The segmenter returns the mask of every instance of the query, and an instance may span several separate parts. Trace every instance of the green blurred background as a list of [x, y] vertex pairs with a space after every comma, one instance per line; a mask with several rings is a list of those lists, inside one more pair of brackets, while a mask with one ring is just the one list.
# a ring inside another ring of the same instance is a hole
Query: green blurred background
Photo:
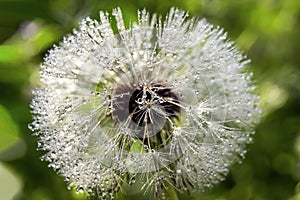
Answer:
[[[63, 179], [38, 158], [44, 153], [36, 151], [36, 138], [32, 136], [27, 126], [31, 119], [29, 104], [32, 97], [31, 89], [37, 87], [38, 73], [39, 64], [49, 48], [60, 41], [64, 35], [76, 28], [79, 20], [88, 15], [97, 19], [99, 9], [109, 11], [116, 6], [120, 6], [124, 13], [126, 21], [136, 21], [136, 9], [146, 8], [152, 13], [166, 14], [172, 5], [189, 11], [191, 15], [207, 18], [209, 22], [222, 27], [228, 32], [230, 39], [236, 41], [237, 45], [246, 52], [251, 59], [250, 70], [254, 72], [254, 79], [258, 87], [257, 90], [261, 95], [263, 115], [252, 144], [248, 145], [248, 153], [243, 163], [232, 166], [231, 171], [226, 180], [210, 191], [203, 193], [196, 193], [189, 196], [180, 194], [180, 199], [223, 200], [300, 200], [300, 58], [300, 0], [294, 0], [176, 0], [172, 1], [150, 0], [119, 1], [97, 0], [0, 0], [0, 152], [0, 200], [16, 199], [33, 200], [58, 200], [85, 199], [84, 194], [77, 194], [71, 190], [66, 190], [67, 186]], [[125, 195], [120, 195], [120, 199], [148, 199], [136, 191], [137, 186]]]

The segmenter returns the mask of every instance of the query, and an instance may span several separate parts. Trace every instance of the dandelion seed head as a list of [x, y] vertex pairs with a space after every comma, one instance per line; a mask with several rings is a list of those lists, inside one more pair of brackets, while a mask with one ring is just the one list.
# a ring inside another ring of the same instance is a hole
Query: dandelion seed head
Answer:
[[34, 119], [29, 128], [38, 136], [38, 148], [46, 152], [42, 159], [48, 162], [50, 167], [57, 171], [72, 187], [76, 187], [78, 192], [87, 192], [105, 199], [111, 197], [122, 188], [122, 184], [133, 184], [138, 177], [143, 182], [142, 189], [146, 191], [151, 190], [157, 195], [162, 195], [166, 187], [174, 187], [178, 192], [198, 190], [205, 190], [212, 187], [224, 179], [230, 166], [244, 158], [246, 145], [250, 142], [254, 128], [259, 120], [258, 95], [253, 93], [254, 87], [251, 83], [251, 74], [243, 72], [245, 65], [249, 62], [227, 37], [222, 29], [214, 27], [204, 20], [198, 21], [194, 18], [189, 18], [186, 12], [173, 8], [165, 18], [152, 16], [145, 10], [138, 11], [138, 21], [126, 30], [121, 12], [118, 7], [111, 13], [116, 20], [118, 33], [114, 33], [109, 14], [101, 11], [99, 21], [88, 18], [81, 21], [79, 29], [64, 38], [62, 42], [51, 49], [41, 65], [40, 75], [41, 87], [33, 92], [35, 96], [31, 104]]

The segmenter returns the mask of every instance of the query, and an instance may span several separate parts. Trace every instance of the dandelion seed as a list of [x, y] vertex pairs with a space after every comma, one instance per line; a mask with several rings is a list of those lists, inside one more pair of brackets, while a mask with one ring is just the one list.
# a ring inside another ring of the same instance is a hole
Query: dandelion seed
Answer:
[[144, 10], [138, 12], [138, 22], [128, 29], [125, 28], [121, 12], [118, 7], [112, 12], [116, 20], [118, 33], [114, 33], [111, 26], [108, 13], [100, 12], [100, 21], [85, 18], [80, 24], [80, 28], [51, 49], [41, 65], [41, 88], [34, 91], [35, 96], [31, 104], [34, 119], [30, 127], [38, 137], [38, 148], [47, 152], [42, 158], [74, 187], [80, 192], [85, 191], [100, 198], [110, 198], [122, 189], [123, 184], [133, 184], [137, 178], [143, 183], [142, 190], [151, 191], [158, 196], [164, 196], [164, 189], [172, 187], [179, 192], [209, 189], [225, 178], [229, 166], [241, 160], [245, 154], [245, 145], [250, 142], [254, 127], [258, 120], [261, 111], [257, 108], [258, 96], [252, 93], [251, 75], [243, 73], [244, 65], [249, 62], [227, 38], [223, 30], [219, 28], [215, 28], [204, 20], [197, 21], [193, 18], [189, 19], [186, 12], [172, 8], [165, 19], [152, 17]]

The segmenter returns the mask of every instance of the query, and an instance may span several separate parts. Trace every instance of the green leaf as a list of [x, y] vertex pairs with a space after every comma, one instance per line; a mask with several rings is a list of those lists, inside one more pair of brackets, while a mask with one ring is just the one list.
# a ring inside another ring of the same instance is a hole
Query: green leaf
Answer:
[[23, 57], [22, 53], [19, 48], [12, 46], [0, 46], [0, 62], [4, 62], [5, 63], [7, 62], [12, 63], [16, 63], [20, 61]]
[[21, 182], [19, 177], [18, 177], [10, 170], [5, 165], [0, 162], [0, 198], [3, 199], [15, 199], [15, 197], [19, 194], [22, 187], [22, 182]]
[[16, 124], [11, 117], [9, 113], [6, 109], [6, 108], [1, 105], [0, 106], [0, 152], [8, 148], [14, 144], [19, 141], [19, 130]]
[[36, 33], [36, 35], [34, 37], [29, 40], [29, 42], [32, 46], [32, 50], [34, 51], [34, 54], [41, 53], [39, 52], [44, 51], [47, 49], [60, 37], [61, 33], [61, 32], [57, 26], [53, 25], [48, 25], [43, 27]]

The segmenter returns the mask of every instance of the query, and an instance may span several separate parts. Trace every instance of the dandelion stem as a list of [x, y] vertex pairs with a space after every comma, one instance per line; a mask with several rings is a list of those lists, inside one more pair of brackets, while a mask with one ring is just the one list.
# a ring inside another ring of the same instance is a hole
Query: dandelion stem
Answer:
[[179, 200], [178, 194], [177, 193], [175, 189], [173, 188], [175, 187], [169, 186], [166, 190], [166, 194], [165, 192], [166, 196], [166, 199], [169, 200]]

